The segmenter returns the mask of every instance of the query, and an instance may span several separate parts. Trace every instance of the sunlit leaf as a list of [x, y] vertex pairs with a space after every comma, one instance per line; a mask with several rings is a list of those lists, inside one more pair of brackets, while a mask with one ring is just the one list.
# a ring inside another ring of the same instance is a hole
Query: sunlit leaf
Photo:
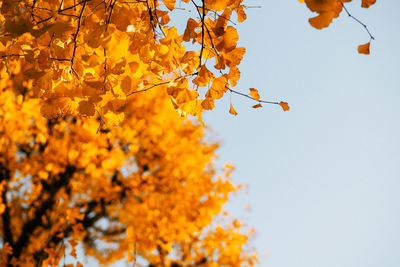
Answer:
[[250, 89], [250, 96], [254, 98], [254, 100], [258, 101], [260, 98], [259, 94], [257, 89], [251, 88]]
[[278, 105], [280, 105], [284, 111], [288, 111], [290, 109], [288, 103], [286, 102], [279, 102]]
[[235, 110], [231, 102], [230, 105], [229, 113], [235, 115], [235, 116], [239, 114], [235, 111]]
[[376, 0], [362, 0], [362, 4], [360, 5], [364, 8], [367, 8], [376, 3]]
[[370, 42], [367, 43], [362, 45], [359, 45], [358, 48], [358, 52], [361, 54], [369, 55], [370, 53]]

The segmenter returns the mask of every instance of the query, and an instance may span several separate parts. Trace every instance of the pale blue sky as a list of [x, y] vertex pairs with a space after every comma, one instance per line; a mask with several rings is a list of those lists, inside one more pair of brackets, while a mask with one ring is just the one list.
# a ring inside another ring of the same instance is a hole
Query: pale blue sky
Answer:
[[[360, 9], [360, 0], [347, 5], [350, 12], [368, 25], [376, 39], [371, 45], [371, 56], [357, 54], [357, 45], [367, 42], [369, 37], [362, 27], [343, 13], [329, 28], [320, 31], [311, 27], [306, 20], [313, 15], [305, 6], [295, 1], [259, 1], [249, 0], [247, 5], [259, 5], [263, 8], [247, 10], [248, 20], [239, 26], [240, 44], [248, 49], [241, 66], [242, 76], [237, 89], [247, 93], [250, 86], [259, 89], [261, 97], [266, 100], [288, 101], [292, 110], [284, 113], [279, 106], [265, 105], [263, 109], [251, 109], [252, 103], [243, 97], [232, 95], [233, 104], [239, 115], [235, 117], [229, 114], [229, 96], [216, 104], [216, 109], [205, 115], [206, 121], [223, 144], [219, 152], [221, 162], [232, 162], [237, 168], [234, 177], [235, 181], [249, 185], [248, 195], [239, 195], [228, 207], [233, 213], [246, 219], [248, 225], [256, 228], [257, 236], [254, 243], [261, 252], [268, 249], [269, 255], [262, 258], [262, 267], [337, 267], [400, 266], [400, 105], [400, 51], [400, 1], [379, 1], [369, 9]], [[251, 205], [251, 212], [242, 212], [245, 202]]]

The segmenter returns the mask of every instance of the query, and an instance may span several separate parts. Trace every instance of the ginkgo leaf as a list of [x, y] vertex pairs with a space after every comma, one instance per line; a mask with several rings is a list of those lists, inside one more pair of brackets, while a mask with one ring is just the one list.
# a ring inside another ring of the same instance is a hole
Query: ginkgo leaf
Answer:
[[282, 102], [282, 101], [277, 104], [280, 105], [284, 111], [288, 111], [290, 109], [288, 103], [286, 102]]
[[225, 51], [230, 51], [234, 49], [236, 46], [237, 42], [239, 38], [237, 31], [234, 27], [230, 26], [228, 26], [225, 30], [225, 32], [223, 36], [224, 48], [227, 50]]
[[309, 22], [314, 28], [321, 29], [329, 26], [333, 19], [335, 15], [335, 13], [330, 11], [326, 12], [323, 12], [321, 13], [317, 16], [309, 19]]
[[213, 80], [211, 87], [207, 92], [206, 94], [206, 98], [214, 99], [218, 99], [222, 97], [227, 90], [227, 80], [226, 76], [221, 76]]
[[108, 126], [109, 125], [111, 127], [115, 127], [122, 123], [124, 120], [125, 116], [124, 112], [122, 112], [117, 114], [113, 112], [109, 111], [104, 116], [104, 120]]
[[237, 82], [240, 78], [240, 74], [241, 74], [239, 70], [236, 66], [232, 66], [234, 67], [231, 67], [229, 71], [229, 74], [228, 78], [230, 82], [233, 87], [236, 86]]
[[55, 105], [53, 100], [48, 100], [42, 105], [41, 110], [41, 114], [45, 117], [49, 119], [52, 119], [57, 117], [60, 115], [60, 111], [57, 105]]
[[79, 105], [78, 109], [80, 114], [88, 116], [93, 116], [95, 114], [95, 110], [94, 105], [92, 101], [82, 101], [78, 103], [80, 104]]
[[211, 80], [214, 76], [214, 74], [210, 71], [207, 69], [205, 65], [203, 65], [200, 70], [196, 77], [193, 81], [193, 83], [201, 87], [206, 86]]
[[214, 0], [205, 0], [205, 6], [208, 8], [210, 8], [216, 11], [220, 11], [225, 10], [228, 4], [228, 1]]
[[240, 6], [236, 9], [235, 9], [237, 13], [238, 18], [238, 22], [242, 22], [246, 20], [247, 16], [244, 10], [244, 7], [242, 5], [238, 5]]
[[202, 106], [204, 110], [210, 110], [214, 108], [215, 107], [214, 100], [207, 98], [205, 99], [201, 102], [201, 106]]
[[367, 43], [362, 45], [359, 45], [358, 47], [358, 51], [360, 54], [364, 54], [369, 55], [370, 53], [370, 42]]
[[235, 116], [239, 114], [235, 111], [235, 110], [231, 102], [230, 105], [229, 113], [235, 115]]
[[250, 96], [254, 98], [254, 100], [259, 101], [260, 97], [257, 89], [251, 88], [250, 89]]
[[259, 108], [263, 106], [259, 103], [257, 104], [252, 106], [252, 108]]
[[196, 36], [196, 34], [194, 30], [199, 26], [199, 23], [193, 19], [191, 18], [189, 18], [187, 22], [187, 26], [184, 33], [183, 40], [187, 42], [188, 41], [192, 38], [195, 38]]
[[246, 51], [247, 50], [243, 47], [237, 47], [225, 55], [226, 64], [228, 67], [235, 66], [239, 65]]
[[329, 11], [333, 11], [335, 8], [340, 7], [341, 7], [341, 3], [336, 0], [306, 0], [302, 2], [305, 2], [307, 6], [311, 11], [321, 13]]
[[164, 3], [167, 8], [171, 11], [174, 9], [176, 0], [163, 0]]
[[362, 0], [362, 4], [360, 5], [364, 8], [367, 8], [376, 3], [376, 0]]

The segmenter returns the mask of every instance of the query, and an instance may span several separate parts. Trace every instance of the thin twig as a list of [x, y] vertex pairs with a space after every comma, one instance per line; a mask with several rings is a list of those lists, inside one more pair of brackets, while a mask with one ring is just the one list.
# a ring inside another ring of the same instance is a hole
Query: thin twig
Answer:
[[356, 21], [357, 22], [364, 27], [368, 34], [369, 34], [370, 38], [370, 40], [375, 40], [375, 38], [373, 36], [370, 32], [366, 24], [365, 24], [361, 21], [352, 15], [344, 5], [345, 4], [341, 3], [343, 8], [349, 17]]
[[251, 96], [248, 95], [234, 90], [226, 86], [227, 89], [232, 93], [233, 93], [243, 96], [260, 103], [275, 104], [279, 104], [279, 102], [275, 102], [263, 100], [257, 100]]
[[[198, 69], [200, 69], [202, 64], [202, 56], [204, 48], [204, 35], [205, 19], [205, 0], [202, 0], [202, 15], [201, 19], [202, 25], [202, 38], [201, 49], [199, 57], [200, 58], [199, 62], [199, 66]], [[196, 8], [198, 9], [197, 5]]]
[[194, 73], [180, 76], [168, 81], [163, 82], [156, 84], [154, 84], [147, 88], [140, 90], [132, 92], [126, 95], [127, 97], [131, 95], [143, 92], [145, 92], [155, 87], [167, 84], [171, 82], [172, 81], [176, 81], [183, 78], [191, 76], [194, 76], [198, 74], [198, 72], [196, 72]]
[[78, 21], [77, 29], [74, 36], [73, 43], [74, 41], [74, 46], [71, 61], [71, 68], [72, 70], [76, 75], [78, 78], [79, 76], [74, 69], [73, 64], [74, 62], [77, 45], [77, 40], [80, 28], [83, 15], [84, 9], [85, 11], [86, 4], [88, 0], [84, 0], [86, 1], [83, 1], [83, 5], [81, 10], [80, 13]]

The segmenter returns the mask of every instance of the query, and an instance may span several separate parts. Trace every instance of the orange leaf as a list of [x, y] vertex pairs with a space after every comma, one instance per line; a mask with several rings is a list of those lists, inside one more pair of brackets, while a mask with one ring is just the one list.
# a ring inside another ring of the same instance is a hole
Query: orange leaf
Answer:
[[236, 29], [234, 27], [230, 26], [229, 25], [226, 29], [223, 37], [224, 47], [228, 52], [233, 50], [236, 47], [239, 36]]
[[244, 22], [242, 21], [246, 20], [247, 16], [244, 10], [244, 8], [241, 4], [236, 10], [238, 18], [238, 22]]
[[263, 106], [259, 103], [257, 104], [251, 107], [255, 108], [259, 108]]
[[213, 80], [211, 87], [207, 92], [206, 94], [206, 98], [217, 99], [221, 98], [223, 95], [227, 90], [227, 79], [225, 76], [221, 76]]
[[362, 0], [362, 4], [360, 5], [364, 8], [367, 8], [374, 4], [375, 4], [376, 0]]
[[309, 23], [315, 28], [320, 29], [330, 26], [329, 25], [332, 21], [335, 15], [335, 13], [330, 11], [328, 12], [323, 12], [321, 13], [317, 16], [309, 19]]
[[252, 97], [257, 101], [259, 101], [260, 97], [257, 89], [251, 88], [250, 89], [250, 96]]
[[280, 105], [283, 109], [284, 111], [288, 111], [290, 109], [288, 103], [286, 102], [282, 102], [282, 101], [279, 103], [277, 104]]
[[41, 112], [43, 116], [49, 119], [52, 119], [57, 117], [60, 115], [60, 111], [58, 106], [55, 103], [55, 101], [49, 100], [45, 101], [41, 108]]
[[175, 6], [175, 1], [177, 0], [163, 0], [163, 1], [167, 8], [171, 11], [173, 10]]
[[370, 42], [367, 43], [362, 45], [359, 45], [358, 47], [358, 51], [360, 54], [364, 54], [369, 55], [370, 53]]
[[232, 66], [230, 69], [228, 79], [229, 77], [229, 80], [232, 86], [236, 86], [237, 82], [238, 81], [240, 77], [240, 73], [239, 69], [235, 66]]
[[196, 36], [195, 29], [199, 26], [198, 22], [191, 18], [189, 18], [187, 22], [187, 26], [184, 33], [183, 40], [186, 41], [190, 41], [191, 38], [195, 38]]
[[229, 113], [235, 115], [236, 116], [238, 114], [235, 110], [231, 102], [230, 107]]
[[210, 110], [214, 108], [215, 107], [213, 99], [206, 98], [206, 99], [201, 102], [201, 105], [204, 110]]
[[3, 203], [1, 203], [0, 206], [0, 214], [3, 214], [6, 208], [5, 204]]
[[198, 74], [196, 78], [193, 81], [193, 83], [201, 87], [206, 86], [214, 76], [212, 72], [207, 69], [205, 65], [202, 65], [201, 69]]
[[93, 116], [95, 114], [95, 110], [94, 105], [91, 101], [80, 101], [78, 109], [80, 114], [88, 116]]

